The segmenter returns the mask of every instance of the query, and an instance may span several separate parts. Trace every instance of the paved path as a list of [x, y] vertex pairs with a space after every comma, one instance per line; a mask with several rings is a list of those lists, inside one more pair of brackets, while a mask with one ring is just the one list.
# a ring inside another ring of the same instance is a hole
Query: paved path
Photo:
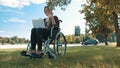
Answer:
[[[18, 44], [20, 45], [0, 45], [0, 49], [6, 49], [19, 48], [27, 48], [27, 44], [21, 44], [23, 45]], [[79, 44], [67, 44], [67, 46], [82, 46]]]
[[0, 49], [6, 49], [19, 48], [26, 48], [28, 46], [24, 44], [21, 45], [0, 45]]
[[[25, 44], [19, 45], [21, 44], [17, 45], [1, 45], [0, 43], [0, 49], [6, 49], [19, 48], [27, 48], [27, 44]], [[83, 46], [80, 44], [68, 44], [66, 45], [70, 47], [75, 46]], [[104, 47], [105, 43], [100, 43], [96, 46], [100, 46], [103, 45]], [[115, 45], [115, 43], [110, 43], [113, 45]], [[92, 45], [88, 45], [86, 46], [90, 46]], [[52, 46], [51, 45], [51, 47], [52, 47]]]

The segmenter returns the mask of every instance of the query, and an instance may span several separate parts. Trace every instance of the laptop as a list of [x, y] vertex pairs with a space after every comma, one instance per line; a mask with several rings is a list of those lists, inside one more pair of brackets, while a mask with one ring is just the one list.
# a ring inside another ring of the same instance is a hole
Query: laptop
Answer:
[[38, 18], [40, 19], [34, 19], [32, 20], [33, 26], [33, 28], [45, 28], [45, 26], [44, 19]]

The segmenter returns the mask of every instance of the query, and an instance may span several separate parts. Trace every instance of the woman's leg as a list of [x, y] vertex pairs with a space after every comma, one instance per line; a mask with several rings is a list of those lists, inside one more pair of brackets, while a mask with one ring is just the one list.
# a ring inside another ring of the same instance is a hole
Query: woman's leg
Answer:
[[37, 41], [38, 47], [38, 51], [41, 51], [42, 49], [42, 45], [43, 39], [42, 32], [43, 32], [42, 28], [38, 28], [37, 33]]
[[42, 36], [43, 34], [43, 39], [46, 40], [48, 39], [48, 37], [50, 34], [48, 29], [43, 29]]
[[48, 34], [48, 29], [45, 29], [39, 28], [37, 32], [38, 32], [37, 35], [38, 48], [38, 51], [41, 51], [42, 50], [42, 46], [43, 40], [47, 40], [49, 33]]
[[31, 33], [31, 48], [33, 53], [36, 49], [36, 42], [37, 44], [36, 37], [36, 31], [37, 29], [36, 28], [32, 28]]

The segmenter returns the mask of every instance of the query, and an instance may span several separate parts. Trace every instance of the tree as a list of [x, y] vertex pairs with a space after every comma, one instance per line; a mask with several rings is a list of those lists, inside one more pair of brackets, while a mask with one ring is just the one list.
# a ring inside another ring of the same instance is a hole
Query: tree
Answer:
[[93, 35], [102, 34], [103, 34], [105, 40], [105, 44], [108, 45], [107, 40], [110, 35], [114, 32], [113, 23], [110, 21], [112, 21], [109, 17], [112, 15], [105, 13], [107, 11], [105, 9], [96, 7], [96, 5], [92, 6], [93, 7], [89, 6], [85, 6], [85, 9], [82, 11], [84, 12], [86, 17], [85, 18], [87, 21], [87, 23], [90, 29], [86, 32], [89, 33], [87, 32], [91, 30], [93, 34]]
[[73, 43], [74, 41], [74, 35], [67, 35], [66, 38], [67, 43]]
[[80, 36], [80, 27], [79, 26], [75, 26], [75, 31], [74, 29], [75, 33], [75, 36]]
[[66, 6], [71, 3], [71, 0], [47, 0], [47, 2], [46, 2], [48, 6], [49, 6], [53, 9], [56, 9], [54, 8], [58, 6], [61, 7], [62, 10], [65, 10], [65, 6]]
[[24, 38], [19, 38], [16, 36], [14, 36], [10, 38], [8, 37], [0, 37], [0, 44], [4, 45], [5, 44], [19, 44], [28, 43], [30, 41]]
[[[104, 32], [109, 33], [114, 29], [108, 29], [112, 27], [112, 25], [114, 25], [117, 41], [117, 46], [120, 46], [120, 30], [119, 26], [120, 28], [118, 21], [118, 14], [120, 14], [120, 6], [119, 8], [120, 4], [120, 0], [87, 0], [89, 3], [90, 4], [85, 6], [87, 7], [85, 7], [83, 12], [85, 12], [86, 18], [86, 20], [90, 23], [90, 27], [94, 27], [97, 26], [95, 25], [100, 26], [98, 27], [103, 26], [102, 29], [104, 27], [105, 31], [104, 29]], [[99, 32], [99, 29], [101, 29], [101, 28], [99, 28], [97, 31], [97, 27], [95, 30], [96, 33], [98, 31]], [[107, 36], [107, 34], [105, 34], [103, 35]]]

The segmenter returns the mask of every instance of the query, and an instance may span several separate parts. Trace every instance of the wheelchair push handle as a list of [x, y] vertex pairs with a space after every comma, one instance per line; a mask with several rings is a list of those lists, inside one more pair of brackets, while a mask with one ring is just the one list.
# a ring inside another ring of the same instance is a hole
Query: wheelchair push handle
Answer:
[[61, 20], [59, 20], [59, 22], [64, 22]]

